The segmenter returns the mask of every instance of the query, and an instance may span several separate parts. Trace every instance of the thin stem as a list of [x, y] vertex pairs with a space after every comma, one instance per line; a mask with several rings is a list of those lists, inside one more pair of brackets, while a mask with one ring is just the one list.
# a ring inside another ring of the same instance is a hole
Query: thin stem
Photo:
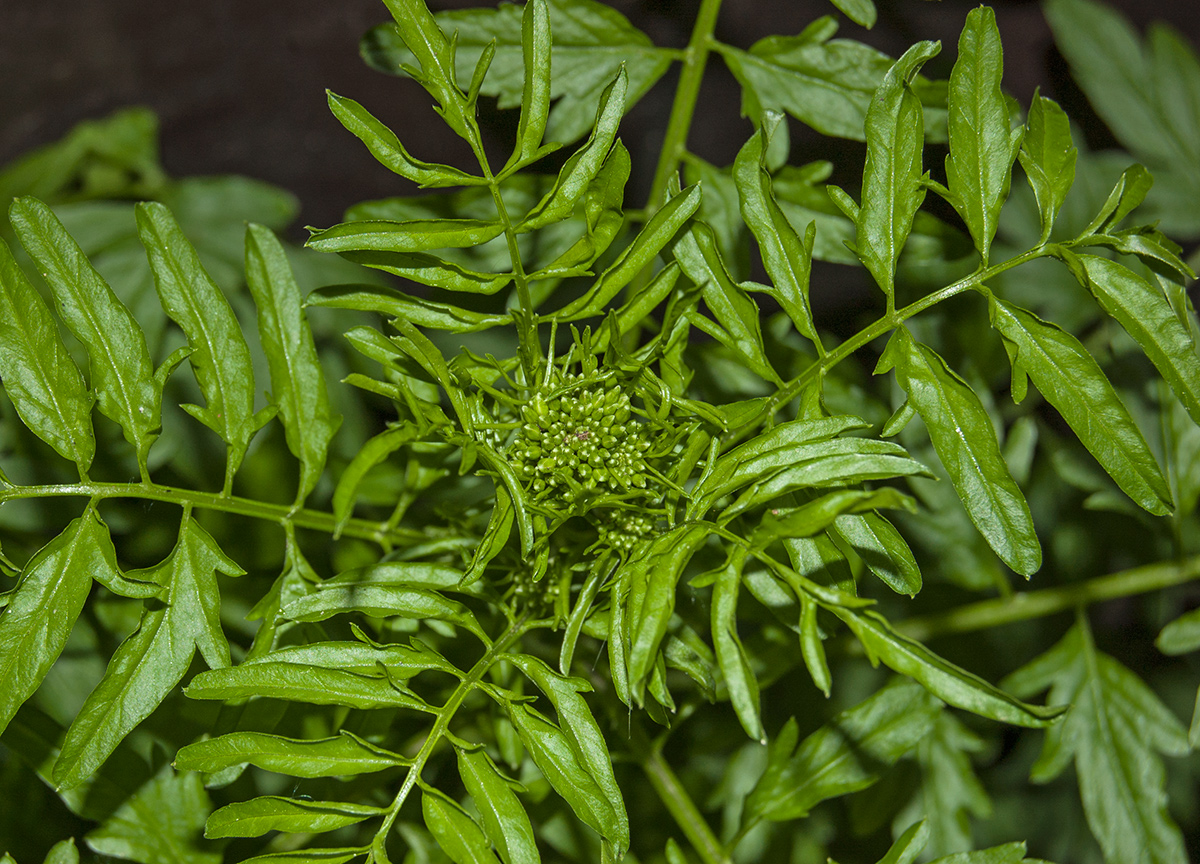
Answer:
[[1142, 566], [1076, 583], [1028, 592], [1018, 592], [1007, 598], [996, 598], [968, 604], [932, 615], [913, 618], [894, 624], [897, 630], [919, 642], [945, 635], [977, 631], [1015, 622], [1037, 618], [1104, 601], [1156, 591], [1200, 579], [1200, 556], [1195, 556], [1180, 562], [1164, 562]]
[[154, 484], [89, 482], [75, 484], [23, 486], [0, 489], [0, 504], [14, 500], [52, 497], [83, 496], [96, 500], [115, 498], [132, 498], [177, 504], [183, 506], [233, 513], [252, 518], [365, 540], [382, 545], [393, 542], [411, 542], [428, 538], [421, 532], [362, 519], [352, 518], [339, 528], [338, 519], [331, 513], [306, 509], [293, 510], [292, 506]]
[[630, 744], [651, 785], [676, 822], [693, 848], [705, 864], [731, 864], [731, 860], [680, 780], [662, 754], [659, 746], [650, 741], [640, 726], [634, 724], [631, 728]]
[[659, 207], [670, 178], [675, 172], [686, 151], [686, 146], [708, 56], [715, 43], [713, 36], [722, 0], [702, 0], [688, 45], [683, 54], [682, 68], [659, 159], [644, 215], [647, 219]]
[[500, 191], [500, 186], [492, 171], [477, 128], [472, 123], [474, 135], [470, 143], [485, 178], [504, 231], [517, 291], [518, 311], [514, 318], [518, 325], [520, 353], [527, 380], [534, 380], [537, 369], [537, 358], [540, 354], [540, 345], [534, 308], [527, 274], [524, 269], [515, 229]]
[[378, 843], [385, 839], [408, 796], [419, 779], [421, 771], [448, 730], [450, 721], [466, 697], [479, 683], [497, 659], [528, 630], [541, 623], [522, 620], [514, 623], [496, 639], [487, 651], [460, 682], [447, 701], [438, 712], [438, 717], [406, 774], [404, 781], [393, 801], [376, 836]]
[[799, 395], [810, 382], [824, 374], [863, 346], [893, 330], [908, 319], [952, 297], [970, 290], [977, 290], [989, 279], [1029, 261], [1052, 254], [1053, 247], [1041, 245], [1002, 263], [981, 269], [972, 274], [899, 309], [886, 314], [811, 364], [798, 376], [775, 393], [753, 419], [746, 423], [730, 436], [730, 444], [736, 443], [749, 435], [790, 401]]

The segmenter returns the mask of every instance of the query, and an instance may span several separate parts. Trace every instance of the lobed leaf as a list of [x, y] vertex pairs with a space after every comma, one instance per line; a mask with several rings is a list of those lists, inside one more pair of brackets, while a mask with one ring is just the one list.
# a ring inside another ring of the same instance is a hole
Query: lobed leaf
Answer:
[[[1008, 195], [1012, 166], [1021, 143], [1022, 129], [1010, 130], [1009, 107], [1001, 89], [1003, 53], [994, 11], [985, 5], [969, 11], [959, 40], [957, 60], [951, 73], [948, 100], [949, 154], [946, 161], [946, 173], [951, 202], [966, 223], [985, 267], [989, 260], [991, 245], [997, 229], [1000, 210]], [[1061, 184], [1062, 178], [1055, 178], [1055, 184]]]
[[467, 791], [480, 814], [485, 834], [495, 848], [504, 864], [535, 864], [541, 860], [533, 830], [528, 816], [507, 779], [503, 777], [490, 758], [482, 749], [474, 750], [456, 748], [459, 772]]
[[80, 785], [107, 760], [119, 743], [171, 693], [187, 671], [196, 647], [212, 669], [230, 665], [230, 650], [220, 623], [220, 596], [215, 577], [218, 571], [235, 577], [245, 572], [221, 552], [212, 538], [190, 516], [182, 523], [177, 544], [166, 560], [151, 568], [129, 574], [132, 578], [165, 587], [163, 600], [144, 609], [138, 629], [119, 646], [100, 680], [84, 702], [68, 730], [52, 775], [58, 788], [70, 789]]
[[1071, 137], [1069, 120], [1063, 110], [1052, 100], [1035, 93], [1029, 110], [1018, 158], [1033, 191], [1041, 222], [1040, 242], [1048, 241], [1056, 217], [1063, 204], [1075, 178], [1077, 150]]
[[1041, 552], [1028, 505], [1002, 457], [990, 419], [975, 393], [932, 349], [914, 342], [903, 326], [892, 335], [876, 369], [876, 374], [895, 368], [897, 381], [926, 425], [934, 447], [973, 523], [1000, 558], [1013, 570], [1027, 577], [1041, 566]]
[[217, 433], [229, 445], [224, 487], [228, 491], [251, 438], [269, 417], [266, 413], [254, 413], [254, 377], [249, 350], [234, 312], [220, 289], [204, 269], [195, 250], [168, 209], [158, 202], [142, 202], [135, 209], [140, 238], [148, 256], [157, 291], [164, 310], [182, 328], [191, 349], [188, 359], [207, 404], [204, 408], [192, 405], [184, 406], [190, 414]]
[[1052, 781], [1074, 757], [1082, 803], [1087, 821], [1107, 860], [1116, 864], [1175, 862], [1186, 859], [1183, 837], [1168, 813], [1164, 767], [1155, 752], [1183, 756], [1189, 749], [1187, 733], [1180, 722], [1139, 677], [1112, 658], [1097, 651], [1085, 622], [1081, 620], [1055, 647], [1009, 676], [1003, 683], [1020, 695], [1031, 695], [1051, 685], [1050, 701], [1072, 704], [1062, 723], [1047, 732], [1041, 756], [1033, 766], [1031, 777], [1036, 783]]
[[523, 71], [523, 83], [520, 103], [521, 109], [514, 151], [501, 174], [513, 171], [540, 158], [548, 151], [540, 145], [547, 127], [552, 95], [552, 77], [551, 70], [553, 46], [549, 6], [545, 0], [533, 0], [526, 4], [522, 14], [521, 29], [521, 44]]
[[1139, 344], [1195, 422], [1200, 423], [1200, 354], [1189, 333], [1160, 290], [1120, 263], [1096, 256], [1069, 254], [1065, 261], [1081, 284], [1090, 291], [1107, 314], [1114, 318]]
[[268, 361], [272, 390], [272, 403], [278, 406], [288, 448], [299, 461], [301, 468], [296, 503], [301, 504], [315, 486], [324, 468], [329, 443], [341, 422], [341, 418], [331, 413], [323, 374], [300, 298], [299, 289], [280, 243], [269, 228], [251, 223], [246, 234], [246, 279], [258, 310], [258, 326], [261, 342]]
[[747, 813], [772, 821], [785, 821], [806, 816], [819, 802], [866, 788], [878, 780], [881, 768], [892, 765], [915, 746], [930, 730], [942, 707], [938, 701], [917, 685], [897, 679], [863, 702], [841, 713], [797, 745], [799, 731], [795, 719], [790, 719], [769, 746], [766, 769], [746, 800]]
[[[873, 96], [894, 61], [887, 55], [858, 41], [832, 38], [839, 26], [831, 15], [815, 20], [796, 36], [768, 36], [755, 43], [746, 51], [720, 44], [716, 47], [743, 89], [743, 113], [756, 118], [765, 110], [784, 111], [821, 134], [864, 141], [864, 120], [871, 106]], [[945, 90], [932, 82], [917, 78], [914, 83], [924, 105], [930, 128], [939, 130], [944, 141]]]
[[235, 766], [253, 765], [262, 769], [301, 778], [332, 777], [374, 772], [397, 766], [409, 764], [410, 760], [370, 743], [343, 729], [338, 736], [313, 740], [295, 739], [259, 732], [239, 731], [192, 743], [179, 750], [173, 764], [179, 770], [213, 773]]
[[896, 266], [918, 209], [925, 196], [925, 175], [922, 170], [922, 153], [924, 142], [924, 122], [920, 102], [909, 84], [919, 68], [941, 50], [938, 43], [922, 42], [913, 46], [889, 69], [873, 98], [865, 120], [867, 151], [863, 177], [861, 206], [855, 219], [857, 254], [888, 299], [893, 304]]
[[40, 549], [24, 567], [16, 588], [0, 614], [0, 679], [6, 683], [0, 689], [0, 731], [7, 727], [19, 707], [32, 695], [63, 650], [90, 591], [92, 579], [103, 573], [113, 580], [120, 578], [108, 529], [91, 506], [57, 536]]
[[1028, 375], [1046, 398], [1060, 413], [1105, 470], [1132, 499], [1149, 512], [1159, 515], [1169, 514], [1173, 502], [1170, 490], [1155, 458], [1137, 426], [1100, 367], [1081, 343], [1068, 333], [1021, 308], [990, 297], [991, 322], [1004, 338], [1017, 376]]
[[816, 230], [815, 223], [810, 223], [803, 238], [796, 232], [775, 199], [771, 176], [765, 164], [771, 134], [782, 120], [781, 114], [767, 114], [760, 128], [740, 150], [733, 167], [733, 178], [737, 188], [742, 217], [757, 241], [764, 267], [773, 284], [771, 295], [777, 299], [799, 333], [815, 343], [819, 343], [809, 299], [809, 284]]
[[[632, 107], [666, 71], [674, 57], [672, 50], [658, 47], [617, 10], [595, 0], [550, 0], [546, 3], [553, 40], [546, 60], [538, 28], [534, 27], [533, 56], [538, 88], [547, 66], [553, 67], [548, 98], [552, 101], [543, 137], [567, 145], [588, 133], [594, 119], [593, 109], [605, 88], [623, 66], [629, 78], [628, 107]], [[486, 46], [495, 42], [495, 52], [489, 72], [479, 92], [497, 98], [500, 109], [529, 106], [533, 116], [540, 116], [543, 94], [539, 88], [530, 94], [524, 17], [522, 7], [506, 4], [496, 8], [474, 8], [442, 12], [433, 17], [445, 30], [457, 34], [457, 72], [460, 83], [470, 80], [477, 59]], [[394, 75], [413, 56], [404, 47], [394, 26], [384, 24], [367, 32], [360, 49], [369, 66]], [[537, 125], [532, 122], [523, 129], [519, 126], [518, 143], [523, 141]]]
[[266, 660], [202, 672], [192, 679], [185, 692], [190, 698], [226, 700], [262, 697], [320, 705], [339, 705], [361, 709], [384, 708], [408, 708], [416, 710], [429, 710], [424, 702], [386, 678], [306, 664]]
[[50, 209], [34, 198], [17, 198], [8, 211], [14, 230], [51, 288], [60, 319], [88, 350], [90, 385], [101, 412], [120, 425], [127, 440], [135, 447], [139, 466], [145, 473], [148, 452], [160, 425], [161, 383], [156, 383], [144, 332]]
[[387, 812], [382, 808], [345, 802], [304, 800], [274, 796], [263, 796], [221, 807], [209, 816], [205, 824], [204, 837], [212, 839], [231, 837], [257, 837], [274, 830], [295, 833], [318, 833], [335, 830]]
[[49, 308], [17, 264], [7, 243], [0, 239], [0, 380], [19, 417], [28, 428], [63, 457], [76, 463], [81, 477], [85, 477], [95, 455], [95, 440], [91, 420], [91, 409], [94, 399], [63, 342]]

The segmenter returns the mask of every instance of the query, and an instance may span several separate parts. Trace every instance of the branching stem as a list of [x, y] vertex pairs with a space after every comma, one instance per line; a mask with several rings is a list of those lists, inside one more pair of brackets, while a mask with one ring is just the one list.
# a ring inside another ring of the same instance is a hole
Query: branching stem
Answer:
[[648, 219], [660, 205], [669, 181], [686, 153], [686, 146], [709, 54], [715, 43], [713, 36], [722, 0], [702, 0], [687, 47], [683, 52], [682, 68], [658, 163], [643, 218]]
[[331, 513], [307, 509], [295, 509], [291, 506], [154, 484], [89, 482], [73, 484], [0, 487], [0, 505], [13, 500], [55, 497], [82, 496], [97, 500], [116, 498], [132, 498], [176, 504], [182, 506], [227, 512], [277, 523], [365, 540], [382, 545], [419, 542], [430, 538], [421, 532], [397, 527], [388, 523], [351, 518], [338, 530], [338, 519]]
[[798, 376], [775, 393], [764, 405], [756, 417], [739, 428], [729, 439], [730, 445], [744, 439], [788, 403], [799, 395], [809, 383], [818, 378], [859, 349], [900, 326], [903, 322], [941, 302], [969, 290], [977, 290], [988, 280], [1006, 271], [1038, 258], [1051, 256], [1056, 248], [1043, 244], [1004, 262], [979, 270], [900, 309], [889, 312], [811, 364]]
[[387, 836], [409, 794], [418, 781], [421, 773], [437, 746], [448, 731], [450, 722], [467, 695], [479, 684], [483, 677], [504, 653], [530, 629], [542, 622], [522, 620], [514, 623], [492, 643], [487, 651], [460, 682], [438, 713], [438, 717], [408, 771], [401, 787], [390, 806], [376, 837], [376, 842], [381, 843]]

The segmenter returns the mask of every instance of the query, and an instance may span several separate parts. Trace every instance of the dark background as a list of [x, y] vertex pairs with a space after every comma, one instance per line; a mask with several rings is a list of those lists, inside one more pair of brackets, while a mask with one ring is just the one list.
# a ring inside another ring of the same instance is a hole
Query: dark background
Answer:
[[[380, 0], [198, 0], [152, 3], [141, 0], [0, 0], [0, 164], [64, 134], [75, 123], [134, 103], [148, 106], [160, 115], [164, 163], [173, 176], [238, 172], [278, 184], [300, 196], [304, 221], [321, 226], [338, 221], [345, 207], [359, 200], [406, 193], [412, 188], [383, 169], [327, 112], [325, 87], [360, 101], [395, 128], [414, 156], [452, 161], [463, 149], [429, 109], [429, 99], [414, 83], [369, 71], [356, 56], [358, 39], [367, 28], [388, 18]], [[1037, 2], [1000, 0], [994, 3], [1006, 50], [1006, 87], [1025, 104], [1038, 85], [1086, 123], [1088, 106], [1069, 80]], [[947, 48], [926, 70], [929, 75], [948, 75], [957, 35], [972, 0], [880, 0], [880, 22], [869, 32], [844, 19], [840, 35], [860, 39], [896, 56], [918, 39], [941, 38]], [[691, 149], [716, 163], [728, 164], [751, 130], [738, 115], [738, 85], [714, 56], [693, 128]], [[741, 48], [770, 33], [793, 34], [818, 16], [836, 11], [826, 0], [724, 0], [717, 37]], [[672, 96], [675, 77], [672, 71], [634, 108], [621, 133], [636, 158], [631, 204], [642, 204]], [[616, 0], [612, 3], [660, 45], [684, 46], [700, 0]], [[1141, 29], [1151, 20], [1165, 19], [1200, 44], [1200, 8], [1195, 0], [1118, 0], [1114, 3]], [[853, 173], [862, 163], [854, 148], [802, 133], [794, 137], [793, 162], [829, 157]], [[481, 5], [467, 0], [430, 0], [435, 10]], [[1112, 144], [1103, 129], [1092, 124], [1088, 132], [1092, 145]]]

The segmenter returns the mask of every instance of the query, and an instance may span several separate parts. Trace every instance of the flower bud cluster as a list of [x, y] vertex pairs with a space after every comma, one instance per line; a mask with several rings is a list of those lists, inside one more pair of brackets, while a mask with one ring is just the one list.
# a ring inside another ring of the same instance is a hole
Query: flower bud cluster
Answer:
[[602, 518], [598, 520], [596, 525], [600, 543], [626, 555], [631, 552], [636, 544], [655, 529], [656, 523], [654, 519], [626, 511], [607, 511]]
[[[582, 492], [624, 492], [647, 487], [646, 467], [643, 455], [650, 446], [640, 423], [633, 419], [629, 396], [615, 385], [575, 388], [550, 399], [538, 393], [522, 410], [523, 424], [507, 453], [518, 476], [536, 498], [550, 498], [572, 504]], [[565, 375], [562, 384], [583, 379], [581, 375]]]

